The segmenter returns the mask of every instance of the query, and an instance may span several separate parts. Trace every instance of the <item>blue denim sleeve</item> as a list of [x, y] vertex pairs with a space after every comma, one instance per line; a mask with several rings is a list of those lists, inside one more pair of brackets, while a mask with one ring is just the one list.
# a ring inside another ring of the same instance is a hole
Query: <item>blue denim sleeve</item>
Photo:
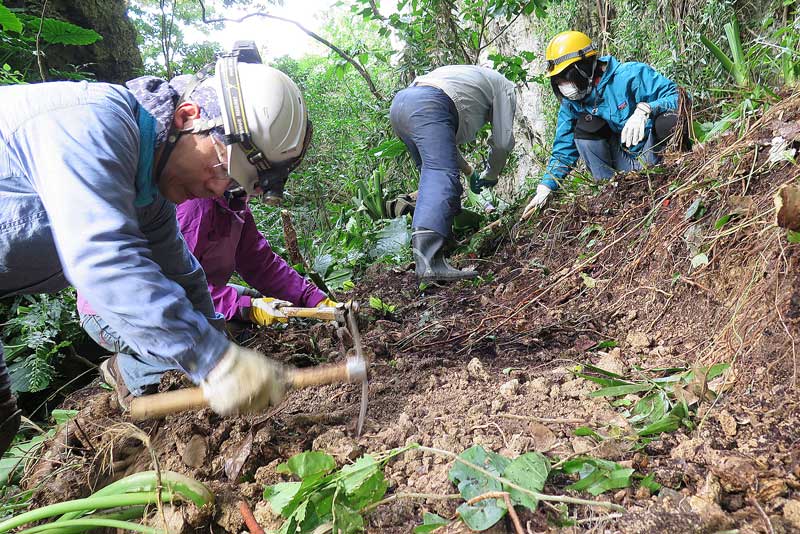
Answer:
[[577, 162], [579, 156], [574, 138], [574, 131], [576, 119], [566, 102], [562, 102], [558, 115], [556, 132], [551, 157], [542, 179], [541, 183], [552, 190], [556, 190], [560, 187], [558, 181], [567, 176]]
[[[82, 104], [72, 104], [37, 115], [20, 126], [13, 134], [13, 140], [45, 208], [61, 262], [68, 280], [80, 291], [93, 307], [137, 353], [179, 365], [195, 382], [201, 381], [220, 359], [229, 342], [222, 333], [214, 329], [200, 311], [195, 310], [184, 288], [167, 277], [158, 262], [163, 254], [178, 252], [180, 258], [166, 263], [173, 275], [188, 274], [191, 278], [195, 266], [188, 266], [173, 217], [161, 231], [166, 241], [149, 241], [140, 226], [135, 207], [135, 177], [138, 161], [138, 129], [129, 99], [119, 90], [91, 89], [99, 93]], [[190, 285], [200, 284], [198, 276]]]
[[180, 285], [184, 290], [193, 307], [208, 319], [214, 321], [221, 317], [216, 311], [210, 294], [205, 274], [199, 262], [190, 252], [180, 231], [177, 220], [175, 205], [158, 195], [153, 203], [137, 210], [140, 227], [150, 245], [154, 259], [167, 277]]

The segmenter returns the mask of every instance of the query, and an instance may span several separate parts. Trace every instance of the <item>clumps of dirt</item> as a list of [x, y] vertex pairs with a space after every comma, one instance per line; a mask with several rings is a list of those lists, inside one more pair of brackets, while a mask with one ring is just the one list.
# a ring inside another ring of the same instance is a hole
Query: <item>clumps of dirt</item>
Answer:
[[[626, 507], [627, 514], [611, 514], [585, 507], [570, 507], [569, 516], [580, 522], [564, 531], [677, 532], [790, 532], [800, 530], [800, 455], [796, 430], [800, 424], [796, 346], [800, 252], [771, 221], [772, 195], [782, 184], [798, 180], [798, 167], [789, 161], [770, 162], [764, 142], [798, 122], [798, 97], [777, 104], [738, 141], [733, 137], [669, 158], [665, 168], [619, 176], [598, 195], [565, 193], [531, 224], [497, 226], [497, 233], [482, 236], [481, 280], [420, 289], [412, 270], [375, 265], [345, 298], [366, 302], [373, 295], [398, 308], [392, 315], [362, 307], [362, 338], [371, 361], [370, 406], [363, 436], [352, 437], [361, 392], [353, 384], [294, 391], [279, 408], [261, 416], [218, 418], [207, 409], [141, 425], [162, 468], [175, 470], [207, 483], [220, 498], [214, 512], [187, 524], [214, 523], [213, 531], [239, 532], [243, 526], [233, 504], [245, 497], [263, 521], [278, 525], [261, 498], [263, 487], [283, 480], [274, 467], [294, 454], [309, 449], [325, 450], [344, 464], [362, 455], [414, 443], [459, 452], [477, 443], [510, 457], [536, 449], [556, 461], [582, 454], [613, 460], [644, 475], [652, 474], [663, 487], [655, 496], [637, 484], [597, 497]], [[700, 405], [694, 428], [664, 434], [644, 445], [633, 442], [631, 424], [605, 399], [588, 396], [598, 386], [572, 373], [577, 364], [590, 363], [626, 377], [651, 369], [707, 365], [728, 362], [732, 367], [713, 387], [722, 395]], [[249, 344], [281, 361], [303, 365], [334, 359], [338, 343], [331, 327], [300, 322], [285, 329], [263, 329]], [[411, 450], [386, 466], [389, 491], [443, 495], [456, 491], [446, 476], [451, 463], [439, 456]], [[398, 500], [374, 510], [367, 518], [370, 532], [410, 532], [427, 510], [453, 518], [458, 500]], [[55, 458], [58, 466], [73, 466], [74, 493], [84, 494], [101, 482], [88, 444], [82, 444], [76, 461], [75, 450]], [[521, 518], [531, 531], [546, 531], [560, 513], [543, 504], [535, 514], [524, 512]], [[111, 395], [93, 388], [72, 404], [82, 406], [81, 420], [94, 420], [92, 403], [105, 403]], [[150, 467], [150, 454], [142, 450], [120, 475]], [[561, 495], [573, 480], [557, 476], [544, 490]], [[578, 427], [588, 427], [610, 437], [600, 442], [574, 433]], [[52, 480], [31, 475], [32, 482], [53, 493]], [[121, 417], [106, 412], [98, 422]]]

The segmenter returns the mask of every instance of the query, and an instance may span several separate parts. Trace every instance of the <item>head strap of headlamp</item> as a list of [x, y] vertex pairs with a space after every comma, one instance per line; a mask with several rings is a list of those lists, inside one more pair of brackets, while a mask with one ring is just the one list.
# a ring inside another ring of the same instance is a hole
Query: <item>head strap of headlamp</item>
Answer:
[[259, 148], [253, 143], [245, 113], [238, 67], [238, 62], [253, 63], [263, 63], [253, 41], [240, 41], [235, 43], [232, 52], [221, 57], [218, 62], [217, 75], [220, 79], [223, 97], [222, 107], [227, 116], [230, 132], [224, 136], [224, 142], [228, 145], [238, 143], [250, 163], [255, 166], [259, 174], [268, 171], [272, 166]]
[[[231, 129], [231, 133], [223, 137], [225, 144], [239, 143], [251, 164], [255, 166], [260, 174], [269, 170], [271, 165], [262, 152], [252, 141], [244, 111], [237, 65], [239, 61], [249, 63], [263, 63], [253, 41], [237, 41], [230, 53], [222, 56], [217, 63], [221, 68], [216, 69], [221, 82], [224, 102], [220, 102], [220, 106], [227, 115]], [[156, 170], [156, 177], [159, 178], [178, 140], [183, 133], [201, 133], [225, 125], [221, 117], [213, 120], [195, 120], [190, 129], [180, 130], [172, 123]], [[175, 105], [175, 109], [188, 100], [195, 89], [208, 78], [210, 70], [215, 67], [215, 63], [209, 63], [196, 73], [187, 84]]]

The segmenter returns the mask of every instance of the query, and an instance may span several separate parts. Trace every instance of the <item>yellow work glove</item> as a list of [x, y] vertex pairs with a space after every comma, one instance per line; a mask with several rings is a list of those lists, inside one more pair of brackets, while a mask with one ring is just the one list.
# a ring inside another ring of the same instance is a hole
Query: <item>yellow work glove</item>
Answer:
[[285, 306], [292, 306], [291, 302], [268, 297], [251, 300], [250, 316], [250, 320], [254, 323], [264, 326], [268, 326], [279, 323], [284, 323], [288, 322], [287, 316], [280, 311], [280, 307]]
[[278, 404], [284, 399], [286, 388], [285, 371], [283, 365], [255, 351], [231, 343], [219, 362], [202, 382], [201, 387], [204, 397], [213, 411], [221, 416], [257, 412]]
[[335, 307], [339, 304], [335, 301], [331, 300], [331, 299], [326, 297], [316, 305], [317, 308], [322, 307]]

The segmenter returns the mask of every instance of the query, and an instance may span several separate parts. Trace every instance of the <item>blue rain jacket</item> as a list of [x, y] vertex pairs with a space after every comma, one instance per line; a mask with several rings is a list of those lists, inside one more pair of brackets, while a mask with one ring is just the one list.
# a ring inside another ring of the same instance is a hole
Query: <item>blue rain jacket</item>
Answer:
[[[577, 120], [589, 114], [605, 119], [613, 132], [620, 134], [626, 121], [633, 113], [639, 101], [647, 103], [651, 106], [651, 118], [668, 110], [677, 109], [678, 103], [678, 89], [676, 84], [646, 64], [637, 62], [628, 62], [620, 63], [614, 56], [601, 56], [598, 62], [605, 62], [607, 66], [598, 83], [586, 97], [579, 101], [573, 101], [563, 98], [560, 107], [552, 153], [541, 183], [553, 190], [559, 189], [558, 181], [565, 177], [573, 168], [579, 157], [574, 138], [574, 130]], [[644, 143], [630, 149], [631, 157], [636, 158]], [[647, 122], [646, 140], [652, 127], [652, 119]]]
[[186, 247], [177, 225], [175, 206], [160, 195], [151, 180], [152, 154], [139, 148], [155, 144], [152, 119], [126, 88], [102, 83], [59, 82], [0, 87], [0, 296], [57, 291], [71, 283], [137, 353], [179, 365], [196, 383], [205, 378], [221, 357], [230, 342], [208, 322], [216, 316], [203, 271]]

